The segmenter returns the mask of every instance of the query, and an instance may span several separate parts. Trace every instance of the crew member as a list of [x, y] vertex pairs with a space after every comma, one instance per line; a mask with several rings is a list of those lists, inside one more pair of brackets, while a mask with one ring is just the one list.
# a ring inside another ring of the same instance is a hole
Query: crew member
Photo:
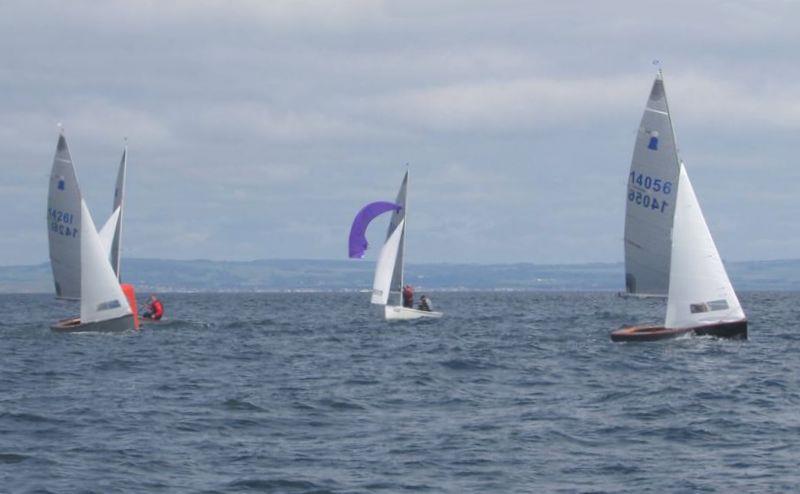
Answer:
[[414, 296], [413, 287], [407, 284], [403, 287], [402, 294], [403, 302], [403, 306], [409, 308], [413, 308], [413, 302]]
[[155, 320], [160, 320], [163, 316], [164, 311], [162, 302], [154, 295], [150, 295], [147, 311], [142, 315], [143, 318]]
[[426, 295], [422, 295], [420, 299], [420, 302], [418, 306], [418, 310], [425, 311], [432, 311], [431, 304], [429, 299]]

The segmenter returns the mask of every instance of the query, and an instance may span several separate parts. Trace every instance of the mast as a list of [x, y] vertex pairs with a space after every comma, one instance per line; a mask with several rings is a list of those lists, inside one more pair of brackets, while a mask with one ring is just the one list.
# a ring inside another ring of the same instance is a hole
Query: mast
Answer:
[[407, 209], [404, 215], [404, 222], [401, 242], [403, 243], [401, 249], [402, 254], [400, 262], [400, 301], [402, 306], [402, 289], [404, 285], [404, 265], [405, 259], [406, 235], [407, 227], [406, 229], [408, 214], [407, 216], [408, 198], [408, 184], [409, 166], [406, 162], [406, 169], [405, 185], [406, 187], [403, 207]]

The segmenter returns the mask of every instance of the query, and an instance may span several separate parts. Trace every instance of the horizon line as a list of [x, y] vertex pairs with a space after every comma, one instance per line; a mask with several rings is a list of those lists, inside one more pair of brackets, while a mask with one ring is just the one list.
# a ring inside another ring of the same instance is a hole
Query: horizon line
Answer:
[[[262, 262], [316, 262], [367, 263], [372, 263], [376, 261], [369, 259], [364, 260], [342, 259], [290, 258], [260, 258], [247, 260], [198, 258], [188, 259], [137, 257], [126, 258], [126, 261], [151, 261], [185, 263], [192, 262], [227, 263], [237, 263], [242, 264]], [[531, 261], [483, 262], [478, 261], [472, 262], [451, 262], [447, 261], [413, 262], [408, 264], [415, 265], [456, 265], [479, 266], [503, 266], [522, 265], [545, 266], [577, 266], [600, 265], [615, 265], [624, 264], [624, 260], [616, 261], [586, 261], [539, 263]], [[795, 258], [758, 259], [738, 260], [722, 260], [726, 263], [759, 263], [782, 262], [800, 262], [800, 257]], [[28, 264], [0, 264], [0, 268], [31, 267], [37, 267], [50, 264], [49, 259], [38, 263]]]

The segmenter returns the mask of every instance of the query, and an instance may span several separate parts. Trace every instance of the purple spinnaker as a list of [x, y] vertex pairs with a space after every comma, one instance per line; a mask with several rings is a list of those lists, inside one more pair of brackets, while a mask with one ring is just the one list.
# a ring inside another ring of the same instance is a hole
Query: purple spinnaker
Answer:
[[399, 211], [401, 206], [391, 202], [379, 201], [368, 204], [361, 209], [356, 216], [352, 224], [349, 239], [349, 258], [362, 258], [368, 246], [366, 238], [366, 229], [370, 222], [376, 217], [386, 212], [394, 210]]

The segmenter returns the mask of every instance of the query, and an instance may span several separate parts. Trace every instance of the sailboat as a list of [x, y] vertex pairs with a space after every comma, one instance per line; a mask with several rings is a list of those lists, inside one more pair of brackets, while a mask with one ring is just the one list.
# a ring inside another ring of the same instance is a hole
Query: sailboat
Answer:
[[[51, 173], [48, 195], [47, 223], [50, 256], [57, 298], [81, 300], [80, 317], [62, 320], [50, 327], [57, 331], [111, 331], [139, 328], [134, 289], [131, 285], [120, 285], [109, 258], [116, 233], [119, 229], [121, 205], [116, 203], [114, 211], [104, 227], [98, 232], [83, 199], [63, 129], [60, 133]], [[118, 189], [124, 184], [124, 154], [117, 182]]]
[[[386, 240], [379, 254], [374, 277], [371, 304], [384, 306], [384, 316], [386, 320], [409, 320], [425, 318], [441, 318], [442, 312], [420, 310], [403, 306], [401, 290], [404, 285], [404, 264], [407, 203], [408, 172], [406, 172], [396, 199], [394, 203], [382, 202], [368, 204], [358, 214], [351, 227], [350, 242], [350, 258], [362, 257], [368, 245], [364, 236], [367, 224], [375, 217], [388, 211], [392, 212]], [[396, 304], [390, 303], [390, 298], [395, 298]]]
[[93, 331], [122, 331], [137, 329], [137, 316], [132, 309], [130, 300], [136, 300], [131, 286], [127, 284], [124, 291], [113, 270], [85, 202], [81, 198], [80, 259], [81, 288], [80, 297], [80, 317], [62, 320], [50, 327], [55, 331], [64, 332]]
[[[654, 136], [656, 140], [650, 149], [654, 152], [668, 151], [675, 156], [678, 168], [677, 180], [668, 192], [661, 190], [662, 194], [651, 196], [651, 200], [667, 201], [667, 196], [674, 197], [674, 216], [669, 237], [667, 307], [664, 325], [637, 326], [622, 328], [611, 333], [612, 341], [648, 341], [669, 338], [691, 333], [698, 335], [710, 335], [719, 337], [747, 339], [747, 320], [731, 283], [709, 230], [684, 164], [678, 157], [673, 145], [660, 148], [658, 136]], [[636, 182], [635, 193], [637, 198], [652, 191], [652, 181], [649, 189]], [[652, 101], [657, 84], [663, 96], [663, 79], [660, 70], [650, 96]], [[658, 231], [664, 224], [660, 223], [652, 231]], [[644, 199], [640, 205], [644, 210]]]

